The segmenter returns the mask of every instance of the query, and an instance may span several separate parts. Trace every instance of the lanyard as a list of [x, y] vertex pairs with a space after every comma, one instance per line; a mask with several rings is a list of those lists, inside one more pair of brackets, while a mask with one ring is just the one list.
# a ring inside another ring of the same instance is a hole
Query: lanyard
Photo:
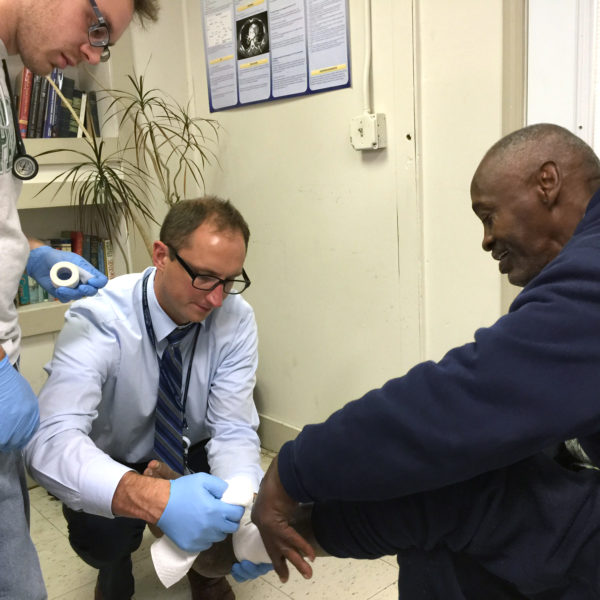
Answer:
[[[150, 273], [148, 273], [144, 276], [143, 283], [142, 302], [144, 319], [147, 332], [151, 342], [156, 352], [157, 360], [159, 360], [158, 351], [155, 333], [153, 327], [147, 299], [147, 286]], [[187, 421], [185, 415], [188, 391], [190, 380], [192, 365], [199, 333], [201, 325], [198, 322], [195, 332], [188, 366], [184, 391], [182, 398], [183, 427], [186, 431], [188, 428]], [[187, 439], [187, 446], [185, 449], [185, 457], [187, 461], [187, 451], [189, 447], [189, 439]]]

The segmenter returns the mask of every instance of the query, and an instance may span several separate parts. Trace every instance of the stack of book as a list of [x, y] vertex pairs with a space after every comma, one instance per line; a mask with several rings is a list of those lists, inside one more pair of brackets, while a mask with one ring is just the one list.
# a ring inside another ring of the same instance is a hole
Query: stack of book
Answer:
[[[111, 240], [92, 235], [84, 234], [79, 231], [63, 231], [61, 237], [43, 241], [45, 244], [59, 250], [77, 253], [110, 279], [115, 277], [113, 249]], [[53, 296], [49, 295], [35, 280], [24, 273], [20, 280], [18, 294], [15, 302], [17, 306], [21, 306], [56, 300]]]
[[[14, 91], [17, 96], [16, 102], [20, 132], [23, 138], [78, 137], [83, 136], [83, 130], [78, 124], [53, 87], [45, 77], [34, 74], [24, 66], [16, 79]], [[68, 101], [90, 134], [99, 137], [100, 133], [100, 127], [97, 102], [97, 95], [95, 91], [86, 92], [77, 88], [75, 80], [66, 76], [60, 69], [54, 68], [50, 77]]]

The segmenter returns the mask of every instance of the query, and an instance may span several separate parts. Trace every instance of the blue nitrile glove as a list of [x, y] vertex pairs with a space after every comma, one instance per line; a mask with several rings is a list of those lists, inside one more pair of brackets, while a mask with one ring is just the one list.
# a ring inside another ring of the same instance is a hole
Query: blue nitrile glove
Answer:
[[[27, 274], [34, 278], [48, 293], [56, 297], [62, 302], [66, 302], [88, 296], [95, 295], [99, 289], [106, 285], [108, 278], [79, 255], [75, 253], [55, 249], [48, 246], [41, 246], [31, 250], [26, 268]], [[60, 287], [54, 287], [50, 279], [50, 271], [54, 264], [61, 261], [67, 261], [87, 271], [92, 277], [85, 283], [80, 283], [76, 288]]]
[[258, 563], [260, 564], [253, 563], [247, 560], [243, 560], [239, 563], [235, 563], [232, 567], [231, 572], [232, 577], [238, 582], [242, 582], [257, 578], [274, 569], [272, 563]]
[[204, 473], [196, 473], [170, 481], [170, 498], [157, 524], [164, 533], [183, 550], [192, 553], [198, 553], [208, 548], [215, 542], [223, 540], [227, 535], [237, 530], [245, 507], [225, 503], [219, 500], [227, 487], [227, 483], [217, 477]]
[[34, 434], [39, 424], [39, 407], [37, 398], [29, 384], [17, 370], [10, 363], [7, 356], [0, 361], [0, 424], [0, 451], [10, 451], [24, 447]]

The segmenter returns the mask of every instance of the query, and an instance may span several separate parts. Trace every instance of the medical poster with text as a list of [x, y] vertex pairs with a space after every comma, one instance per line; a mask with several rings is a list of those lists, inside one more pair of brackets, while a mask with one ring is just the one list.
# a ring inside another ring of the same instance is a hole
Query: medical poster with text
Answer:
[[256, 103], [349, 87], [351, 82], [350, 65], [348, 15], [348, 0], [203, 0], [203, 25], [210, 112]]

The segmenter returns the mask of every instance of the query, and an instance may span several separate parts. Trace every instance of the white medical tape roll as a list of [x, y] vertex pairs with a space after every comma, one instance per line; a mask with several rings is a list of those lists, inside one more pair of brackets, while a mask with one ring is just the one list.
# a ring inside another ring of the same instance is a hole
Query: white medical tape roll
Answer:
[[78, 286], [80, 282], [86, 283], [93, 275], [73, 263], [66, 261], [59, 261], [53, 265], [50, 271], [50, 279], [54, 287], [63, 287], [74, 288]]

